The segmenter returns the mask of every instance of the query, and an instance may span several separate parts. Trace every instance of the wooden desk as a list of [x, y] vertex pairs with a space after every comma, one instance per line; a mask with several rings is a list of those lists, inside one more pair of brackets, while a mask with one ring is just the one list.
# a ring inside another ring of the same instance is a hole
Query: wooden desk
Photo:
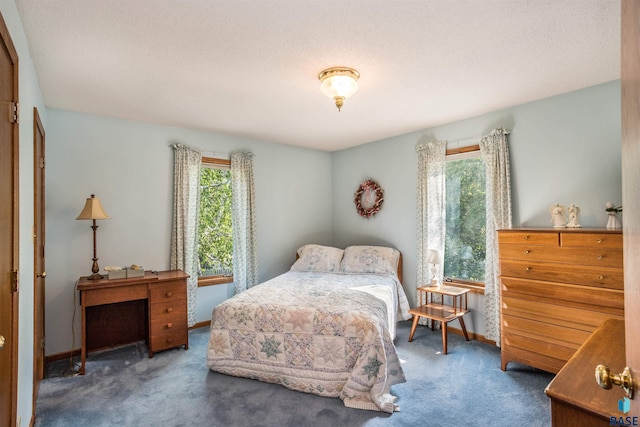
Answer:
[[188, 338], [186, 281], [189, 276], [180, 270], [156, 272], [146, 271], [144, 277], [112, 280], [90, 280], [86, 277], [81, 277], [77, 286], [80, 296], [82, 323], [82, 337], [80, 374], [84, 374], [87, 352], [93, 351], [144, 340], [148, 344], [150, 358], [156, 352], [167, 349], [182, 346], [188, 349]]
[[[469, 312], [467, 300], [468, 289], [442, 285], [443, 286], [425, 286], [417, 288], [420, 293], [420, 300], [417, 307], [408, 311], [414, 316], [409, 338], [408, 342], [412, 341], [420, 317], [425, 317], [435, 321], [441, 322], [443, 349], [443, 354], [447, 354], [447, 323], [453, 320], [458, 319], [465, 338], [468, 342], [469, 340], [463, 317], [467, 313]], [[442, 303], [437, 303], [433, 301], [433, 294], [442, 295]], [[445, 298], [450, 296], [451, 304], [446, 304]]]
[[624, 320], [611, 319], [604, 322], [584, 343], [559, 372], [544, 391], [551, 400], [552, 425], [567, 427], [609, 426], [611, 417], [625, 416], [618, 409], [618, 400], [624, 397], [624, 391], [615, 385], [612, 390], [606, 390], [597, 385], [595, 378], [595, 369], [598, 364], [607, 364], [613, 373], [621, 373], [625, 366], [625, 335]]

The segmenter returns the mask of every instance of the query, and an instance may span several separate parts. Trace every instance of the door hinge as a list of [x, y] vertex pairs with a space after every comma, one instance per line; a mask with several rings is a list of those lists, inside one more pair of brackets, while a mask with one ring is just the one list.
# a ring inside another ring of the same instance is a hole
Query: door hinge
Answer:
[[14, 293], [18, 291], [18, 271], [12, 271], [11, 274], [12, 292], [14, 292]]
[[19, 123], [19, 103], [15, 102], [12, 102], [12, 122], [15, 123]]
[[41, 349], [45, 349], [45, 340], [46, 339], [42, 338], [40, 340], [40, 347]]
[[40, 156], [39, 167], [42, 169], [46, 168], [45, 167], [45, 159], [43, 155], [41, 158]]

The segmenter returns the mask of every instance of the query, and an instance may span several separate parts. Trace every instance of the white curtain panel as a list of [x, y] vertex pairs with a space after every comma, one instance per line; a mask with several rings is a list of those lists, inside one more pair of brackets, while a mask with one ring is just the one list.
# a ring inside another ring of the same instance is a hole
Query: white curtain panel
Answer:
[[[431, 266], [426, 260], [429, 249], [437, 249], [444, 253], [446, 212], [445, 173], [446, 141], [434, 141], [416, 146], [418, 157], [417, 202], [417, 221], [416, 225], [417, 245], [417, 278], [416, 283], [417, 287], [429, 285], [431, 277]], [[438, 268], [438, 275], [441, 282], [443, 278], [443, 263]], [[416, 291], [416, 305], [420, 304], [420, 293]], [[420, 324], [428, 324], [427, 318], [420, 318]]]
[[498, 251], [497, 230], [512, 227], [512, 221], [509, 155], [507, 141], [507, 132], [502, 128], [496, 128], [488, 135], [483, 137], [479, 144], [486, 172], [486, 242], [484, 316], [485, 326], [485, 338], [495, 341], [497, 346], [500, 346], [500, 304]]
[[198, 255], [197, 244], [198, 238], [197, 234], [200, 190], [200, 175], [202, 155], [199, 150], [180, 144], [174, 144], [174, 192], [173, 221], [171, 243], [170, 268], [183, 270], [189, 277], [187, 281], [188, 321], [188, 326], [193, 326], [196, 322], [195, 313], [197, 300], [198, 278]]
[[253, 172], [253, 153], [233, 153], [231, 157], [232, 195], [233, 252], [233, 266], [235, 293], [239, 293], [258, 284], [258, 257], [257, 246], [255, 196]]

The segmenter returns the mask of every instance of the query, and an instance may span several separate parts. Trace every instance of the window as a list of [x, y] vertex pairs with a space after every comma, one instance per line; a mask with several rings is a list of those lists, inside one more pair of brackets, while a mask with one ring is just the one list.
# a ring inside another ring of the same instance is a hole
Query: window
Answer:
[[231, 205], [232, 201], [230, 164], [228, 160], [204, 157], [202, 165], [200, 184], [200, 200], [198, 232], [199, 286], [226, 283], [233, 282], [233, 243]]
[[444, 273], [445, 280], [468, 282], [474, 282], [481, 287], [484, 281], [486, 245], [485, 171], [484, 164], [478, 148], [473, 151], [460, 154], [453, 154], [448, 150], [445, 175], [446, 187], [446, 219]]

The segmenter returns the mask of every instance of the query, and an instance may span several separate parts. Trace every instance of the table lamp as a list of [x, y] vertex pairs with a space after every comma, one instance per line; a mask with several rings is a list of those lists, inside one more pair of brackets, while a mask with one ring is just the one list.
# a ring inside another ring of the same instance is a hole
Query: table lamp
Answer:
[[92, 194], [91, 197], [86, 199], [85, 205], [82, 211], [76, 219], [77, 220], [92, 220], [93, 222], [91, 227], [93, 230], [93, 254], [92, 275], [87, 278], [90, 280], [96, 280], [105, 278], [99, 273], [98, 259], [96, 253], [96, 231], [98, 227], [96, 224], [96, 220], [101, 219], [110, 219], [109, 215], [104, 210], [101, 205], [100, 200]]
[[432, 277], [431, 276], [430, 286], [438, 286], [440, 285], [437, 274], [438, 272], [438, 267], [442, 262], [442, 255], [440, 250], [434, 249], [429, 249], [427, 256], [427, 262], [432, 265], [431, 269], [431, 273]]

